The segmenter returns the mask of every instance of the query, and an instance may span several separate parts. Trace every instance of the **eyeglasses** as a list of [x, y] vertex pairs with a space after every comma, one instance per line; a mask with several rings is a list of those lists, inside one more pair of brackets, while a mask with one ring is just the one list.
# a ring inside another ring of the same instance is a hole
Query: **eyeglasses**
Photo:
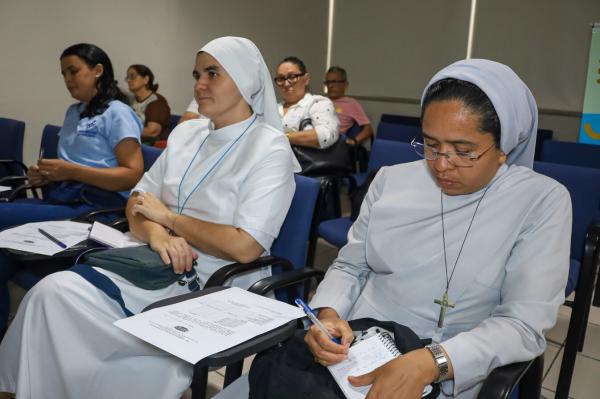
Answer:
[[285, 76], [276, 76], [274, 79], [275, 84], [279, 86], [283, 86], [284, 85], [286, 81], [291, 85], [296, 83], [300, 77], [304, 76], [306, 74], [304, 73], [298, 73], [296, 74], [291, 74], [284, 77]]
[[419, 142], [413, 139], [411, 145], [419, 156], [423, 157], [427, 160], [433, 161], [438, 159], [440, 156], [444, 156], [448, 162], [458, 167], [473, 167], [476, 161], [480, 159], [485, 153], [495, 146], [495, 143], [493, 143], [483, 151], [478, 154], [474, 152], [454, 152], [450, 151], [444, 152], [440, 152], [433, 147]]
[[325, 80], [323, 83], [326, 85], [339, 84], [344, 83], [347, 81], [345, 80]]
[[127, 75], [124, 79], [125, 82], [127, 82], [135, 79], [141, 75], [138, 74], [130, 74], [132, 75]]

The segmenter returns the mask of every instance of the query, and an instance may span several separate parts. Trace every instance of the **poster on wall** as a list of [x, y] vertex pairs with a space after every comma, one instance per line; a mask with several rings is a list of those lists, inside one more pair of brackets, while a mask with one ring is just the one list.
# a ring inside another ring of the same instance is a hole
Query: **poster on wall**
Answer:
[[588, 68], [581, 124], [579, 138], [580, 142], [600, 145], [600, 22], [593, 24]]

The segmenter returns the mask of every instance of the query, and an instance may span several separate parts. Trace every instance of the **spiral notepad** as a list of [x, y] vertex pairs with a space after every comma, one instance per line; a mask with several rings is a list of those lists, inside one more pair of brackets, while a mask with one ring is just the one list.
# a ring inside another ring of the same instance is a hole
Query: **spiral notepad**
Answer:
[[[345, 395], [349, 399], [364, 399], [371, 386], [357, 387], [352, 386], [348, 381], [348, 376], [358, 376], [369, 372], [401, 355], [392, 338], [388, 333], [384, 332], [372, 336], [350, 347], [348, 357], [345, 361], [328, 367], [330, 372]], [[422, 395], [425, 396], [431, 392], [431, 386], [427, 386]]]

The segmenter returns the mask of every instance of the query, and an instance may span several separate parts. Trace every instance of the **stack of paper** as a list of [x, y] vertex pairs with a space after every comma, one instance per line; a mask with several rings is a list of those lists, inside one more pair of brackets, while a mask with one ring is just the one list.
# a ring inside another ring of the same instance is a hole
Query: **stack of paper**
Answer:
[[121, 248], [145, 245], [145, 243], [135, 238], [128, 233], [123, 233], [118, 230], [108, 226], [99, 222], [94, 222], [91, 229], [89, 237], [91, 239], [112, 248]]

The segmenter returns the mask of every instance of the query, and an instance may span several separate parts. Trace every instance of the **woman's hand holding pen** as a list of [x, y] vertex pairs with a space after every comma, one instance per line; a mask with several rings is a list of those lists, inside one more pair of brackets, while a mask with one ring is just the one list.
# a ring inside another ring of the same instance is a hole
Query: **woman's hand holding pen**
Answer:
[[38, 165], [33, 165], [28, 168], [28, 170], [27, 175], [29, 184], [33, 186], [41, 186], [46, 184], [50, 181], [44, 177], [40, 172]]
[[73, 170], [77, 167], [75, 164], [59, 159], [40, 159], [37, 164], [37, 168], [41, 176], [45, 179], [49, 181], [58, 181], [73, 180], [72, 175]]
[[329, 366], [340, 362], [346, 359], [349, 347], [354, 338], [352, 330], [347, 321], [341, 319], [338, 315], [336, 311], [330, 308], [325, 308], [320, 310], [318, 318], [322, 323], [334, 337], [341, 337], [341, 345], [335, 343], [330, 339], [313, 324], [306, 334], [304, 339], [317, 362], [324, 366]]

